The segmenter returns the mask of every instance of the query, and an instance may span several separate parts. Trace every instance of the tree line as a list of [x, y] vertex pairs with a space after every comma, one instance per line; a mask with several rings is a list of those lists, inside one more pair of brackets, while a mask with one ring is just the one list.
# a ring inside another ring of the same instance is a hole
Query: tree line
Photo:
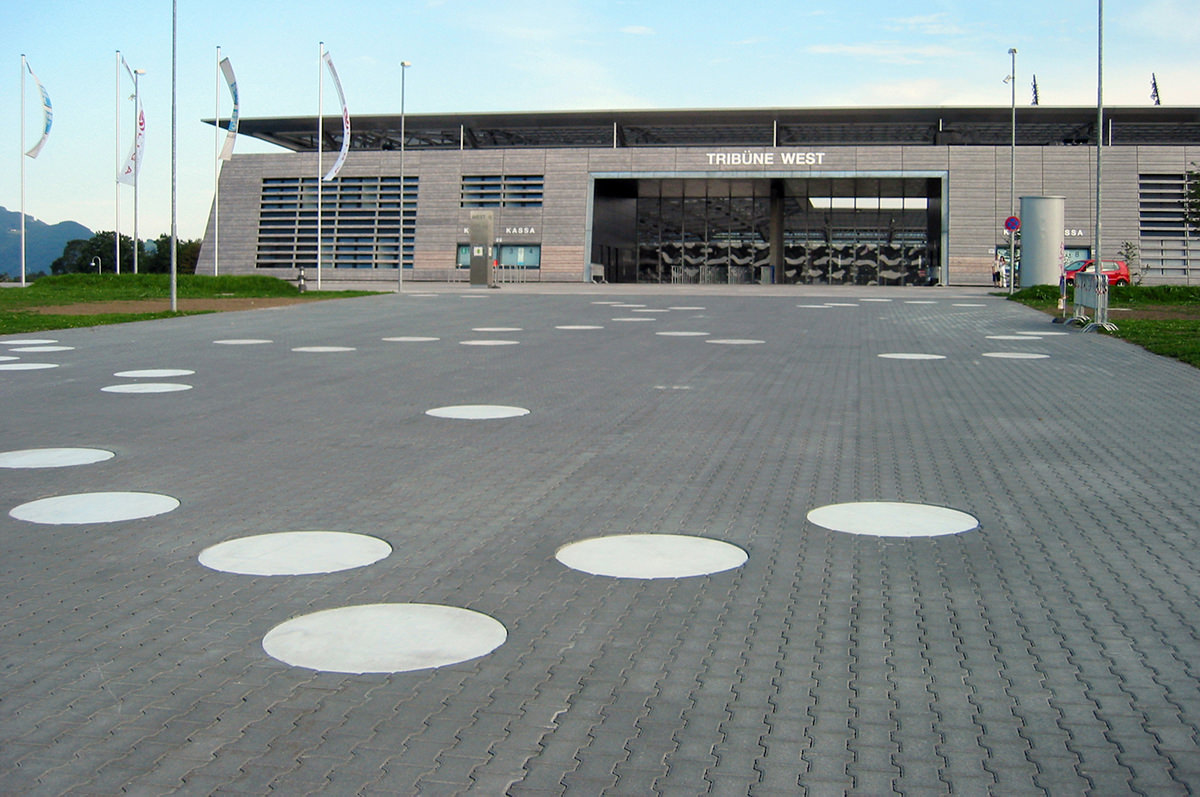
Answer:
[[[98, 261], [100, 270], [110, 274], [118, 270], [114, 267], [114, 231], [100, 231], [88, 239], [73, 239], [66, 244], [62, 255], [51, 263], [51, 274], [58, 275], [72, 273], [96, 273]], [[170, 269], [171, 236], [164, 233], [151, 241], [141, 240], [137, 241], [137, 272], [142, 273], [168, 273]], [[176, 273], [185, 274], [194, 274], [201, 245], [201, 239], [177, 239]], [[134, 273], [134, 257], [133, 240], [130, 236], [120, 235], [120, 273]]]

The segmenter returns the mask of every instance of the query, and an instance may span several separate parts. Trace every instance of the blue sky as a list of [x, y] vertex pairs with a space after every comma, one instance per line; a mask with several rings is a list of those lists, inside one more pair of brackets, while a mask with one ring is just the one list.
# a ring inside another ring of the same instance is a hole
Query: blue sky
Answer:
[[[1031, 76], [1036, 73], [1043, 105], [1095, 105], [1097, 0], [930, 2], [796, 0], [757, 2], [590, 0], [360, 0], [351, 3], [178, 1], [178, 228], [181, 238], [201, 237], [211, 204], [215, 147], [214, 130], [198, 120], [230, 110], [228, 96], [215, 80], [216, 47], [231, 59], [238, 78], [243, 118], [316, 114], [319, 41], [325, 41], [342, 79], [352, 119], [355, 114], [397, 113], [400, 105], [400, 61], [409, 60], [405, 106], [409, 113], [597, 109], [956, 105], [1009, 105], [1009, 47], [1017, 47], [1017, 105], [1029, 104]], [[20, 208], [20, 57], [23, 52], [52, 97], [55, 116], [50, 140], [37, 160], [26, 159], [26, 212], [50, 223], [72, 218], [94, 229], [114, 229], [117, 160], [115, 50], [121, 50], [132, 67], [147, 70], [140, 83], [147, 121], [147, 149], [140, 180], [139, 233], [146, 238], [170, 231], [171, 2], [46, 0], [9, 5], [0, 39], [9, 79], [1, 81], [0, 206]], [[1195, 0], [1110, 0], [1105, 5], [1105, 103], [1148, 106], [1151, 74], [1156, 73], [1164, 105], [1200, 105], [1200, 11]], [[26, 146], [37, 140], [42, 121], [34, 85], [26, 82]], [[124, 128], [119, 149], [123, 160], [132, 138], [132, 102], [121, 102]], [[132, 188], [121, 188], [121, 230], [132, 231]], [[236, 152], [278, 151], [248, 140], [239, 140]], [[337, 116], [336, 96], [326, 81], [324, 111]], [[122, 97], [133, 91], [122, 77]]]

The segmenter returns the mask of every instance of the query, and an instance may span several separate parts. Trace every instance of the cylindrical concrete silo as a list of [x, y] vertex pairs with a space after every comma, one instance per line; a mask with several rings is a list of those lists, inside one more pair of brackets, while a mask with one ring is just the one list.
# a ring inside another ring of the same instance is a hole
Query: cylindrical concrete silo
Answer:
[[1020, 288], [1036, 285], [1059, 285], [1064, 251], [1065, 198], [1061, 196], [1021, 196], [1020, 201], [1020, 217], [1021, 221]]

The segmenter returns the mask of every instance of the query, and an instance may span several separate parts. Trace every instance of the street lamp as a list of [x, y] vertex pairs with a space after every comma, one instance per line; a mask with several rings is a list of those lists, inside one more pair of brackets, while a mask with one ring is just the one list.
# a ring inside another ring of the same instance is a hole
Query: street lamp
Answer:
[[405, 168], [406, 131], [405, 120], [405, 76], [407, 68], [411, 67], [411, 62], [401, 61], [401, 131], [400, 154], [400, 212], [398, 266], [398, 292], [403, 293], [403, 274], [405, 251], [405, 201], [406, 197]]
[[[1010, 217], [1016, 215], [1015, 196], [1015, 163], [1016, 141], [1016, 105], [1015, 101], [1016, 91], [1016, 61], [1017, 49], [1011, 47], [1008, 51], [1011, 57], [1011, 72], [1003, 81], [1010, 84], [1011, 92], [1011, 132], [1010, 155]], [[1015, 247], [1016, 230], [1010, 230], [1009, 235], [1009, 294], [1013, 293], [1016, 276]]]

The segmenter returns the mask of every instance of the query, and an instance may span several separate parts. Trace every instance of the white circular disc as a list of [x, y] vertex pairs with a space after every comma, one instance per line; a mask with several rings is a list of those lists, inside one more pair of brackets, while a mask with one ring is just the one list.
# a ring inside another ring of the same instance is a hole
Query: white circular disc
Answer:
[[627, 534], [588, 539], [563, 546], [554, 555], [559, 562], [573, 569], [592, 574], [621, 578], [649, 579], [694, 577], [725, 571], [741, 566], [748, 560], [746, 552], [739, 547], [722, 541], [693, 536], [662, 534]]
[[431, 342], [441, 340], [437, 337], [423, 336], [398, 336], [396, 337], [388, 337], [382, 338], [383, 341], [394, 342]]
[[0, 362], [15, 361], [21, 359], [17, 356], [7, 355], [0, 355]]
[[657, 320], [653, 318], [643, 317], [615, 317], [610, 320], [617, 322], [647, 322]]
[[160, 494], [136, 492], [99, 492], [75, 494], [45, 498], [19, 505], [9, 512], [10, 516], [19, 520], [42, 524], [85, 524], [114, 522], [144, 518], [166, 513], [178, 507], [180, 502], [175, 498]]
[[969, 514], [944, 507], [922, 504], [894, 502], [856, 502], [823, 506], [808, 512], [807, 519], [813, 524], [835, 531], [853, 534], [886, 537], [924, 537], [957, 534], [978, 528], [978, 520]]
[[665, 308], [644, 308], [640, 309], [633, 309], [632, 312], [637, 313], [662, 313], [669, 312], [669, 310]]
[[322, 346], [309, 346], [295, 347], [290, 350], [295, 352], [316, 353], [346, 352], [355, 351], [355, 347], [337, 346]]
[[521, 341], [498, 339], [468, 340], [460, 341], [460, 345], [473, 346], [497, 346], [518, 345]]
[[453, 405], [426, 410], [426, 414], [435, 417], [451, 419], [475, 420], [498, 419], [520, 417], [531, 413], [528, 409], [519, 407], [498, 405]]
[[860, 300], [861, 302], [880, 303], [887, 303], [892, 301], [891, 299], [883, 298], [865, 298]]
[[186, 376], [195, 374], [194, 370], [180, 369], [147, 369], [143, 370], [133, 370], [114, 373], [114, 376], [125, 378], [160, 378]]
[[988, 306], [986, 304], [978, 303], [955, 303], [951, 306], [958, 307], [966, 307], [971, 308], [984, 307]]
[[1041, 337], [1031, 334], [1020, 334], [1002, 335], [988, 335], [986, 339], [995, 340], [1039, 340]]
[[366, 566], [390, 556], [392, 546], [378, 538], [362, 534], [326, 531], [291, 531], [257, 535], [230, 540], [206, 548], [198, 556], [200, 564], [217, 571], [246, 575], [268, 576], [330, 573]]
[[291, 619], [273, 628], [263, 639], [262, 647], [268, 655], [289, 665], [320, 671], [357, 674], [404, 672], [428, 669], [464, 662], [490, 653], [505, 642], [508, 633], [503, 625], [487, 615], [461, 608], [427, 604], [369, 604], [325, 610]]
[[742, 339], [733, 338], [729, 339], [712, 339], [705, 341], [713, 344], [734, 345], [753, 345], [766, 343], [765, 341], [757, 339]]
[[878, 355], [878, 357], [887, 359], [910, 360], [938, 360], [945, 359], [944, 355], [931, 354], [927, 353], [913, 353], [898, 352], [894, 353], [883, 353]]
[[661, 331], [654, 334], [661, 336], [676, 336], [680, 337], [705, 336], [709, 335], [709, 333], [701, 331]]
[[830, 302], [825, 305], [831, 307], [857, 307], [860, 305], [857, 303], [844, 303]]
[[274, 342], [268, 339], [255, 339], [248, 338], [244, 339], [231, 339], [215, 340], [214, 344], [231, 345], [249, 345], [268, 344]]
[[1050, 357], [1046, 354], [1023, 352], [986, 352], [981, 355], [989, 358], [1014, 359], [1041, 359]]
[[471, 330], [477, 332], [510, 332], [523, 331], [523, 329], [518, 327], [478, 327]]
[[48, 369], [58, 367], [58, 364], [52, 363], [11, 362], [0, 363], [0, 370], [16, 371], [31, 370], [37, 370]]
[[40, 448], [11, 451], [0, 453], [0, 467], [19, 469], [48, 468], [92, 464], [110, 459], [114, 456], [113, 452], [99, 449], [83, 448]]
[[40, 345], [36, 346], [29, 346], [10, 348], [9, 351], [25, 353], [41, 353], [56, 352], [74, 350], [74, 346], [54, 345]]
[[594, 330], [603, 329], [603, 326], [599, 325], [560, 325], [555, 327], [556, 329], [563, 330]]
[[647, 306], [645, 304], [641, 304], [621, 303], [619, 302], [612, 305], [615, 308], [643, 308]]
[[127, 394], [146, 394], [178, 392], [192, 389], [191, 385], [179, 383], [131, 383], [107, 386], [100, 389], [104, 392]]
[[604, 300], [599, 301], [594, 301], [590, 303], [596, 305], [618, 305], [622, 303], [618, 301]]
[[938, 302], [932, 300], [907, 300], [903, 303], [910, 304], [934, 304]]
[[44, 345], [55, 344], [59, 342], [57, 339], [14, 339], [2, 341], [4, 345], [11, 346], [23, 346]]
[[799, 308], [818, 309], [827, 309], [832, 305], [822, 304], [799, 304], [795, 306]]

